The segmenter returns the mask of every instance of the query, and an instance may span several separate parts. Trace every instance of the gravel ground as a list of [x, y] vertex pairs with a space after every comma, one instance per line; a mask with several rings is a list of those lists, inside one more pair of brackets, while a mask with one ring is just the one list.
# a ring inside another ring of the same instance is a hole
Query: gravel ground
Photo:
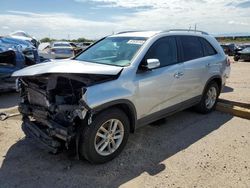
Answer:
[[230, 77], [227, 81], [226, 86], [224, 89], [224, 91], [221, 95], [220, 98], [237, 102], [240, 102], [250, 104], [250, 62], [245, 62], [239, 61], [241, 62], [236, 62], [231, 64], [231, 73]]
[[[9, 119], [0, 123], [0, 188], [17, 187], [25, 188], [42, 187], [110, 187], [164, 187], [235, 187], [239, 188], [243, 187], [250, 188], [250, 121], [219, 112], [214, 112], [207, 115], [201, 115], [188, 110], [176, 114], [166, 119], [166, 122], [156, 126], [148, 126], [138, 129], [135, 134], [131, 134], [127, 145], [125, 149], [119, 157], [108, 163], [101, 165], [92, 165], [85, 161], [79, 161], [69, 158], [67, 151], [57, 155], [52, 155], [35, 145], [31, 139], [25, 138], [21, 129], [21, 121], [19, 117]], [[250, 63], [241, 62], [232, 64], [232, 68], [231, 77], [228, 81], [227, 87], [220, 97], [222, 98], [246, 103], [250, 103], [249, 86], [250, 77], [248, 72], [250, 69]], [[0, 95], [0, 111], [7, 108], [15, 106], [17, 102], [17, 94], [8, 94]]]
[[69, 158], [66, 152], [56, 155], [49, 154], [42, 149], [37, 147], [30, 138], [25, 138], [20, 128], [21, 122], [19, 119], [10, 119], [0, 123], [0, 187], [6, 188], [11, 187], [22, 187], [26, 188], [33, 187], [112, 187], [192, 187], [250, 187], [250, 121], [218, 112], [214, 112], [208, 115], [202, 115], [189, 111], [184, 111], [176, 114], [168, 118], [165, 123], [158, 126], [147, 126], [137, 130], [136, 134], [131, 134], [129, 141], [125, 149], [119, 157], [108, 163], [101, 165], [92, 165], [85, 161], [77, 161]]

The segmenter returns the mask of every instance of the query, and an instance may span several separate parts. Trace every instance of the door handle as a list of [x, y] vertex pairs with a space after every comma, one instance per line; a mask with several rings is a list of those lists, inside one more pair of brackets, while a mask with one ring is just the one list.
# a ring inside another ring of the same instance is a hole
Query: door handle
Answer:
[[210, 67], [210, 63], [208, 63], [207, 62], [206, 67]]
[[178, 72], [174, 74], [175, 79], [176, 78], [179, 78], [185, 74], [182, 72]]

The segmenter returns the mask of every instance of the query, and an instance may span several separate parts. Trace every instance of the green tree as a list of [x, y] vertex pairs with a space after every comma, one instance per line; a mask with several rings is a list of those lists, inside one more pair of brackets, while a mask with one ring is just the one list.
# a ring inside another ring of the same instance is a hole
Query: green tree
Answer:
[[42, 42], [51, 42], [52, 40], [50, 38], [46, 37], [40, 40]]
[[83, 38], [79, 38], [78, 37], [77, 42], [86, 42], [88, 40], [86, 39], [82, 37]]

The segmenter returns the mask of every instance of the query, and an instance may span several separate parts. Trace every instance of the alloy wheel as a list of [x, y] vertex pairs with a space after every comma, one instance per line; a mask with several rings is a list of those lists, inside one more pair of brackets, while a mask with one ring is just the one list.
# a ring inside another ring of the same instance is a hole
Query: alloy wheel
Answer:
[[207, 108], [210, 109], [213, 107], [216, 101], [217, 97], [217, 91], [215, 87], [210, 87], [210, 88], [207, 93], [207, 96], [205, 102]]
[[117, 119], [110, 119], [101, 125], [96, 134], [95, 139], [95, 149], [97, 153], [103, 156], [106, 156], [111, 154], [115, 152], [119, 147], [122, 142], [124, 135], [124, 125]]

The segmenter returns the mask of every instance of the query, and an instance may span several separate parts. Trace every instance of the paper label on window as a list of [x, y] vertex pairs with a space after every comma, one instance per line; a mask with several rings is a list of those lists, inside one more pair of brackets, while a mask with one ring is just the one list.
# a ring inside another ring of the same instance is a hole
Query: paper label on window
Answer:
[[130, 40], [126, 43], [131, 44], [141, 45], [146, 41], [144, 40]]

